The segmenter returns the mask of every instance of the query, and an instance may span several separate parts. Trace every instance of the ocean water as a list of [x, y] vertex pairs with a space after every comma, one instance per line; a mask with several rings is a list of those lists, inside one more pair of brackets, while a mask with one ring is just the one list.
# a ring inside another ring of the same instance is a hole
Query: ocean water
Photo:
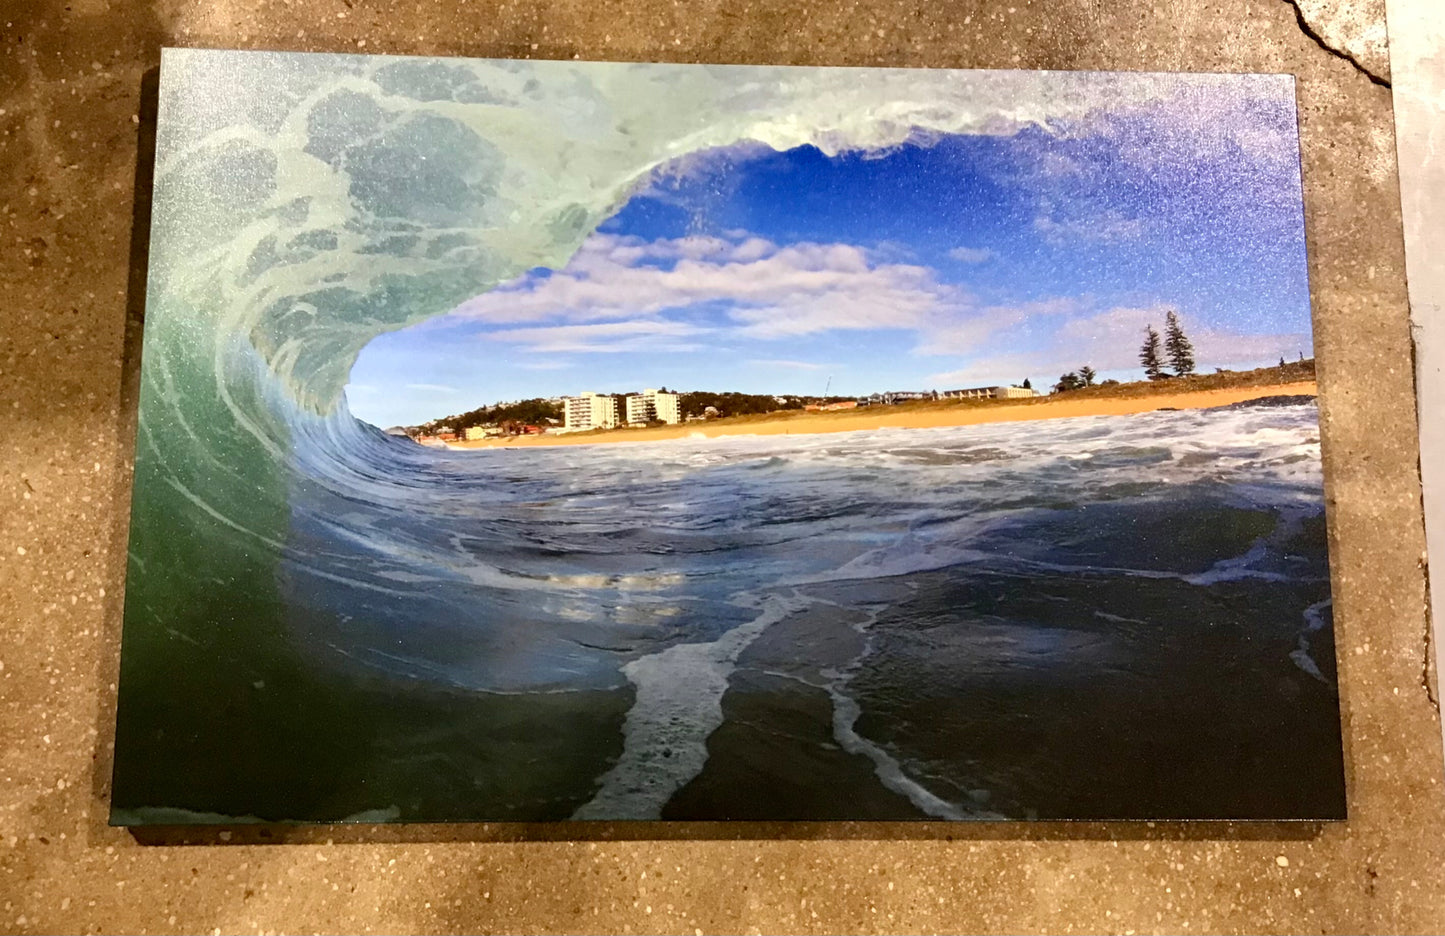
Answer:
[[1205, 93], [1278, 95], [1283, 77], [881, 69], [772, 69], [448, 60], [167, 50], [162, 64], [154, 204], [112, 795], [112, 822], [672, 818], [1183, 817], [1318, 818], [1342, 815], [1343, 789], [1316, 419], [1312, 405], [928, 430], [488, 452], [438, 452], [386, 437], [348, 414], [342, 390], [357, 352], [376, 335], [436, 316], [539, 265], [558, 269], [656, 168], [737, 143], [875, 152], [935, 133], [1006, 132], [1073, 119], [1104, 105], [1164, 106]]
[[[977, 426], [478, 451], [435, 451], [370, 433], [366, 471], [338, 473], [339, 460], [323, 459], [295, 475], [281, 578], [288, 645], [305, 667], [344, 687], [368, 686], [368, 706], [425, 695], [457, 699], [462, 718], [431, 713], [377, 729], [354, 781], [396, 793], [346, 810], [402, 818], [1037, 818], [1330, 815], [1342, 792], [1316, 407], [1310, 402]], [[505, 719], [506, 737], [477, 732], [476, 719]]]

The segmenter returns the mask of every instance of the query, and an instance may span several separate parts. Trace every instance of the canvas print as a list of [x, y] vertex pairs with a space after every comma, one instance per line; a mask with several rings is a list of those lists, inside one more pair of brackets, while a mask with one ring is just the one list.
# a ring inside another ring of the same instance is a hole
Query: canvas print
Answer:
[[111, 818], [126, 825], [274, 821], [1341, 819], [1344, 785], [1294, 90], [1289, 76], [695, 66], [168, 50], [161, 73], [152, 235]]

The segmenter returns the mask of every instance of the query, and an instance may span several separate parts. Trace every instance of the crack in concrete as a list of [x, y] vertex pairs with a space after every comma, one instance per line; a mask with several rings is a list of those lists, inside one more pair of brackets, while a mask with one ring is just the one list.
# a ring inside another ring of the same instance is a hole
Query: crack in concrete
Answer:
[[1440, 711], [1440, 702], [1434, 688], [1431, 684], [1430, 675], [1433, 653], [1433, 631], [1432, 590], [1430, 584], [1427, 558], [1422, 556], [1418, 563], [1425, 575], [1425, 593], [1424, 597], [1425, 609], [1423, 632], [1423, 651], [1420, 668], [1419, 683], [1426, 693], [1427, 699], [1438, 715]]
[[1430, 679], [1430, 675], [1433, 653], [1433, 618], [1432, 591], [1429, 576], [1427, 557], [1422, 556], [1418, 563], [1425, 577], [1425, 589], [1424, 599], [1425, 609], [1423, 631], [1423, 652], [1420, 665], [1419, 682], [1425, 692], [1427, 699], [1438, 715], [1440, 711], [1440, 702]]
[[[1431, 581], [1427, 540], [1426, 551], [1416, 563], [1424, 575], [1424, 601], [1425, 607], [1423, 633], [1423, 650], [1419, 680], [1428, 700], [1439, 716], [1441, 703], [1429, 679], [1433, 654], [1433, 599], [1434, 585]], [[1419, 419], [1419, 347], [1422, 328], [1414, 319], [1414, 310], [1412, 305], [1410, 309], [1411, 320], [1409, 326], [1411, 340], [1409, 345], [1412, 375], [1416, 375], [1414, 388], [1417, 404], [1416, 418]], [[1420, 506], [1422, 526], [1425, 522], [1425, 499], [1422, 455], [1417, 451], [1416, 473], [1419, 484]]]
[[1438, 697], [1429, 680], [1433, 640], [1431, 616], [1429, 612], [1430, 603], [1428, 593], [1426, 600], [1427, 610], [1426, 618], [1423, 630], [1424, 636], [1424, 652], [1420, 675], [1420, 682], [1425, 691], [1427, 698], [1437, 714], [1441, 711]]
[[1364, 75], [1373, 83], [1388, 89], [1392, 89], [1391, 80], [1378, 75], [1365, 66], [1350, 52], [1334, 48], [1312, 27], [1296, 0], [1282, 0], [1293, 9], [1297, 23], [1301, 31], [1317, 45], [1326, 52], [1349, 63], [1359, 72]]

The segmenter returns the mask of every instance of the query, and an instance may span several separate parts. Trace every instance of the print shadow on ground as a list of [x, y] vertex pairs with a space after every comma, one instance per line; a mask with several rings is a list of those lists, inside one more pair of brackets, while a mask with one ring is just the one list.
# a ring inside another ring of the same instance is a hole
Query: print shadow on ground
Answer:
[[105, 689], [97, 694], [95, 713], [95, 748], [92, 755], [90, 834], [93, 841], [104, 835], [113, 767], [116, 702], [129, 535], [129, 508], [140, 389], [141, 357], [148, 267], [158, 110], [159, 66], [144, 72], [138, 101], [132, 219], [121, 353], [120, 381], [114, 428], [116, 446], [111, 475], [113, 479], [111, 525], [106, 534], [106, 567], [103, 580], [114, 584], [105, 597], [95, 684]]
[[763, 841], [770, 840], [881, 841], [896, 840], [939, 841], [1001, 840], [1034, 841], [1082, 840], [1199, 841], [1305, 841], [1319, 837], [1326, 823], [1310, 821], [1268, 822], [1173, 821], [1165, 822], [688, 822], [595, 822], [444, 824], [330, 825], [147, 826], [129, 829], [136, 842], [145, 846], [277, 845], [479, 842], [642, 841]]

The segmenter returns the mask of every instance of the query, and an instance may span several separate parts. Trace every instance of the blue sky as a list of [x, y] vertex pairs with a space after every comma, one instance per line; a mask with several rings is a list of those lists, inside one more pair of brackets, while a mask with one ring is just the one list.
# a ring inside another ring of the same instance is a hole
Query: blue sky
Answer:
[[1135, 357], [1145, 323], [1162, 326], [1165, 308], [1177, 309], [1195, 345], [1201, 371], [1258, 366], [1312, 352], [1294, 104], [1291, 96], [1248, 98], [1218, 91], [1003, 136], [934, 136], [881, 153], [828, 156], [811, 146], [780, 153], [755, 144], [708, 152], [657, 171], [560, 271], [537, 270], [421, 325], [375, 338], [354, 366], [347, 392], [352, 413], [377, 424], [413, 423], [503, 399], [654, 387], [784, 393], [851, 393], [1031, 382], [1042, 389], [1082, 363], [1122, 380], [1140, 377]]

